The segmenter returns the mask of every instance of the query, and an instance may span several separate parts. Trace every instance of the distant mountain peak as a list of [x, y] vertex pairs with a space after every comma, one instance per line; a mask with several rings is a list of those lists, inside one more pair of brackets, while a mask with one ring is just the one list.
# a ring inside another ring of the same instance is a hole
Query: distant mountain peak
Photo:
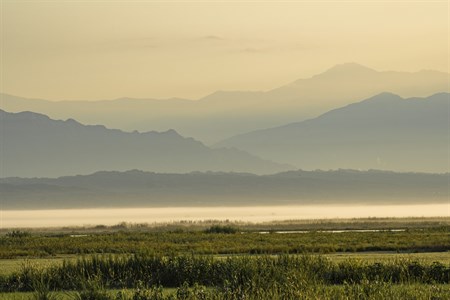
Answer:
[[80, 123], [79, 122], [72, 118], [70, 118], [68, 119], [65, 121], [63, 121], [67, 124], [74, 125], [84, 125]]
[[363, 102], [382, 101], [389, 101], [397, 100], [401, 100], [405, 99], [396, 94], [391, 92], [383, 92], [367, 99], [363, 100]]
[[186, 138], [180, 135], [177, 131], [173, 129], [171, 129], [161, 132], [158, 133], [163, 134], [169, 136], [178, 137], [186, 139]]
[[222, 147], [232, 147], [246, 151], [268, 160], [281, 161], [306, 169], [334, 169], [341, 168], [361, 170], [380, 169], [400, 171], [431, 172], [437, 173], [448, 172], [448, 134], [448, 105], [450, 101], [450, 93], [441, 93], [426, 97], [403, 98], [393, 93], [384, 92], [373, 97], [332, 110], [312, 119], [248, 133], [236, 136], [215, 145]]
[[349, 63], [337, 64], [324, 72], [315, 76], [335, 74], [338, 75], [354, 74], [367, 73], [376, 73], [378, 72], [370, 68], [360, 64], [352, 62]]
[[39, 113], [28, 111], [23, 111], [15, 113], [12, 113], [4, 110], [0, 110], [0, 112], [3, 116], [8, 117], [14, 116], [15, 118], [22, 119], [41, 119], [50, 120], [50, 118], [46, 115]]
[[44, 115], [30, 112], [12, 113], [0, 111], [1, 123], [0, 138], [2, 142], [2, 165], [0, 177], [4, 174], [8, 177], [20, 176], [31, 177], [39, 176], [48, 177], [91, 173], [97, 170], [131, 170], [139, 168], [148, 171], [184, 173], [199, 170], [253, 172], [263, 174], [272, 173], [292, 168], [287, 165], [266, 161], [242, 151], [223, 149], [212, 149], [197, 141], [192, 138], [185, 138], [172, 129], [162, 132], [151, 131], [140, 134], [133, 132], [127, 132], [116, 129], [109, 129], [102, 125], [84, 125], [73, 119], [61, 120], [54, 120]]
[[347, 63], [338, 64], [330, 68], [323, 72], [317, 74], [309, 78], [305, 78], [297, 79], [289, 85], [304, 84], [305, 80], [309, 80], [311, 79], [315, 80], [326, 79], [331, 79], [348, 78], [369, 76], [373, 74], [381, 73], [375, 70], [360, 64], [352, 62]]

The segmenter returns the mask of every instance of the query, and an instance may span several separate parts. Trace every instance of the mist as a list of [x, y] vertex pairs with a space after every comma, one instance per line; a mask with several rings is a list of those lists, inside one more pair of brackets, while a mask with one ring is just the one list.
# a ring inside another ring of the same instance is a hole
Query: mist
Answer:
[[155, 224], [185, 221], [217, 220], [224, 221], [261, 222], [288, 220], [311, 219], [359, 218], [374, 217], [426, 217], [448, 215], [450, 211], [450, 204], [433, 204], [429, 205], [334, 205], [320, 206], [314, 205], [292, 206], [253, 206], [235, 207], [231, 206], [221, 207], [180, 207], [158, 208], [83, 209], [55, 210], [19, 210], [3, 211], [1, 215], [1, 228], [52, 227], [106, 225], [114, 225], [122, 222]]

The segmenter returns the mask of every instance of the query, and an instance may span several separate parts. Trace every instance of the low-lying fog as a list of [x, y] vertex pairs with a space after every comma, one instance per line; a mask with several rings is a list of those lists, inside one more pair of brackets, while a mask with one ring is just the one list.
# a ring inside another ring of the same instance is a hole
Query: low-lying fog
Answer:
[[69, 226], [98, 225], [113, 225], [123, 221], [134, 223], [158, 223], [185, 220], [223, 220], [257, 222], [294, 219], [354, 218], [373, 217], [415, 217], [450, 216], [450, 202], [446, 204], [412, 205], [387, 205], [335, 206], [331, 205], [323, 206], [271, 206], [239, 207], [184, 207], [148, 208], [80, 209], [44, 210], [6, 210], [0, 212], [0, 228], [27, 227], [46, 227]]

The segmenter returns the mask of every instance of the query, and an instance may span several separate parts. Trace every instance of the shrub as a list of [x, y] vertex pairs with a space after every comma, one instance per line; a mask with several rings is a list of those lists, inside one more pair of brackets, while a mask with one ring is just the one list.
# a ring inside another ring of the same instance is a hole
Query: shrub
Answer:
[[13, 230], [13, 231], [6, 233], [6, 236], [12, 238], [23, 238], [31, 236], [31, 233], [26, 231], [17, 230]]
[[232, 226], [226, 225], [225, 226], [219, 225], [214, 225], [205, 230], [205, 233], [209, 233], [224, 234], [234, 234], [238, 232], [239, 232], [238, 228]]

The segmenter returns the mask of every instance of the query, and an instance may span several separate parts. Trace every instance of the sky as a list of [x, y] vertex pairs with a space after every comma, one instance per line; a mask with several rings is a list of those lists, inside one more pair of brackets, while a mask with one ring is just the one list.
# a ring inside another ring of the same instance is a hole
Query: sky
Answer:
[[147, 98], [165, 98], [176, 97], [197, 99], [219, 90], [269, 90], [301, 78], [307, 78], [340, 63], [356, 62], [378, 70], [416, 71], [426, 69], [449, 71], [449, 1], [232, 1], [51, 1], [1, 0], [1, 70], [0, 91], [18, 96], [54, 100], [97, 100], [124, 97]]

